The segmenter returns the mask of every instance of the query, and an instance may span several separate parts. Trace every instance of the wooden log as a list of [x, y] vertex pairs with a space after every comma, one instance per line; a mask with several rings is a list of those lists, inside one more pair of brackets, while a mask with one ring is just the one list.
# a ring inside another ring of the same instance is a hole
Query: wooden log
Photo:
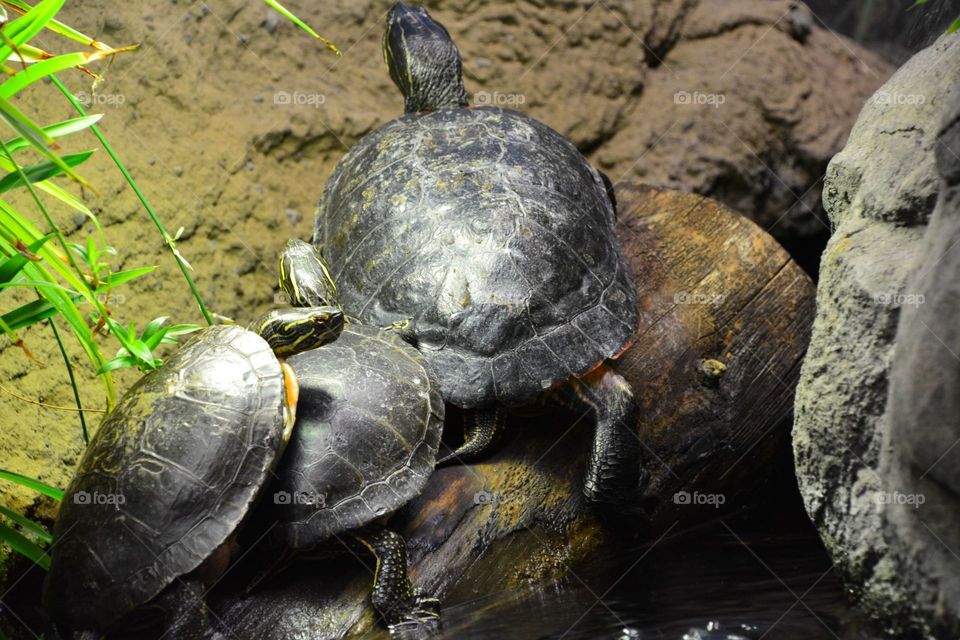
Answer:
[[[706, 198], [669, 190], [617, 185], [618, 233], [636, 277], [643, 320], [636, 342], [615, 364], [631, 383], [643, 417], [637, 430], [642, 442], [642, 481], [633, 513], [624, 513], [619, 524], [653, 537], [673, 527], [686, 526], [749, 503], [757, 482], [770, 475], [770, 465], [787, 447], [793, 394], [814, 313], [814, 286], [775, 241], [747, 219]], [[482, 463], [437, 470], [423, 494], [392, 519], [408, 540], [412, 579], [422, 591], [442, 597], [445, 606], [560, 577], [614, 538], [617, 527], [601, 522], [580, 495], [590, 434], [586, 420], [573, 423], [568, 416], [552, 415], [538, 418], [511, 418], [510, 436], [497, 453]], [[246, 592], [240, 591], [268, 558], [254, 549], [228, 576], [211, 600], [218, 619], [239, 637], [282, 638], [327, 638], [368, 631], [378, 624], [369, 601], [373, 562], [348, 556], [326, 561], [300, 561]], [[457, 430], [459, 415], [450, 410], [446, 424]]]

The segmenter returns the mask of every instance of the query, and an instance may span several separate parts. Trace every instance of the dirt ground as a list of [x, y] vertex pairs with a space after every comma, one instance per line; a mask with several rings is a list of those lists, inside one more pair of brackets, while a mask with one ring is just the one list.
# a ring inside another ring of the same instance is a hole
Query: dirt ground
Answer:
[[[815, 26], [802, 5], [786, 1], [702, 0], [516, 1], [438, 0], [426, 3], [451, 32], [463, 53], [467, 86], [475, 102], [500, 104], [530, 113], [571, 138], [613, 181], [633, 180], [709, 194], [750, 216], [782, 240], [802, 243], [825, 232], [819, 219], [819, 182], [829, 158], [841, 148], [860, 106], [890, 73], [889, 66], [851, 42]], [[172, 233], [182, 227], [180, 244], [209, 308], [244, 323], [275, 303], [277, 255], [289, 237], [309, 238], [315, 203], [337, 159], [364, 134], [402, 112], [402, 100], [383, 67], [379, 42], [388, 0], [291, 1], [287, 4], [345, 52], [338, 58], [256, 0], [125, 2], [92, 1], [68, 3], [61, 20], [114, 45], [141, 44], [139, 51], [119, 57], [106, 72], [103, 84], [93, 93], [89, 78], [78, 73], [61, 75], [68, 87], [104, 116], [101, 126]], [[190, 293], [139, 203], [101, 149], [81, 171], [99, 190], [82, 196], [98, 213], [117, 252], [114, 269], [158, 264], [156, 272], [117, 291], [110, 304], [117, 319], [141, 325], [164, 314], [176, 322], [203, 322]], [[28, 403], [3, 392], [0, 396], [0, 466], [65, 487], [83, 447], [77, 415]], [[73, 400], [56, 346], [45, 327], [23, 332], [28, 345], [46, 365], [36, 365], [5, 341], [0, 346], [0, 383], [33, 401], [70, 406]], [[72, 109], [51, 84], [40, 84], [17, 103], [44, 123], [72, 118]], [[68, 337], [86, 406], [103, 406], [103, 394], [77, 344]], [[49, 517], [53, 507], [4, 483], [0, 503]], [[83, 241], [92, 229], [57, 202], [50, 207], [75, 241]], [[75, 136], [65, 147], [67, 152], [96, 146], [92, 136]], [[136, 377], [131, 371], [117, 376], [122, 390]], [[4, 293], [3, 312], [23, 299]], [[54, 36], [44, 35], [40, 43], [63, 51]], [[112, 355], [117, 343], [104, 337], [104, 350]]]

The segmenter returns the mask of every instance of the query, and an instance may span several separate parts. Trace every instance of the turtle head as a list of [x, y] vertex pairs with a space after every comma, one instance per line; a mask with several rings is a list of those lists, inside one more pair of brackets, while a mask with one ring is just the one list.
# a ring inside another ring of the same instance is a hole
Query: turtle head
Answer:
[[463, 84], [461, 56], [447, 30], [422, 7], [414, 7], [397, 2], [388, 13], [383, 41], [384, 56], [391, 78], [405, 96], [405, 112], [412, 113], [435, 110], [446, 107], [462, 107], [468, 104], [467, 94]]
[[339, 306], [339, 295], [326, 261], [320, 252], [313, 245], [298, 239], [291, 239], [280, 257], [280, 271], [279, 284], [282, 290], [288, 297], [292, 305], [298, 307], [331, 306]]
[[278, 357], [284, 358], [325, 345], [335, 340], [340, 334], [344, 325], [344, 318], [341, 309], [328, 306], [317, 306], [304, 308], [286, 308], [273, 311], [254, 322], [248, 328], [261, 336], [270, 346]]

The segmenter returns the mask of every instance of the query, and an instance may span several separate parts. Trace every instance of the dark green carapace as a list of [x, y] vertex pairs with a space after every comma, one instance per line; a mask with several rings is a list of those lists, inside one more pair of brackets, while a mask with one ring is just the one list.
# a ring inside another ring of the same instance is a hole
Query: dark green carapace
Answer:
[[[166, 615], [167, 635], [180, 638], [199, 637], [204, 631], [202, 592], [205, 580], [214, 577], [229, 561], [232, 536], [255, 502], [288, 438], [296, 405], [296, 386], [266, 338], [237, 326], [213, 326], [200, 331], [159, 368], [146, 374], [126, 392], [91, 441], [64, 496], [54, 531], [51, 565], [44, 584], [43, 603], [55, 621], [68, 629], [107, 631], [126, 626], [147, 602]], [[254, 323], [270, 335], [296, 335], [298, 347], [278, 342], [280, 350], [296, 352], [335, 340], [343, 326], [341, 311], [330, 308], [291, 309]]]
[[[383, 526], [383, 520], [421, 492], [434, 468], [443, 424], [444, 405], [436, 378], [421, 353], [402, 340], [396, 332], [350, 322], [336, 342], [289, 358], [300, 387], [300, 401], [294, 433], [278, 470], [273, 511], [279, 523], [272, 533], [288, 549], [309, 549], [330, 540], [357, 541], [378, 559], [372, 600], [388, 624], [422, 621], [437, 615], [430, 599], [420, 598], [413, 592], [407, 575], [406, 548], [402, 537]], [[325, 262], [310, 245], [293, 239], [281, 258], [281, 287], [295, 303], [308, 305], [336, 303], [336, 293]]]
[[484, 453], [487, 427], [501, 429], [503, 412], [491, 414], [496, 406], [510, 407], [538, 402], [546, 392], [565, 385], [564, 404], [593, 415], [598, 429], [586, 487], [590, 499], [617, 502], [637, 480], [636, 411], [628, 384], [606, 364], [630, 346], [639, 321], [635, 282], [614, 234], [615, 211], [604, 180], [567, 139], [543, 123], [517, 112], [492, 106], [465, 107], [459, 54], [447, 31], [424, 10], [396, 4], [388, 15], [384, 46], [389, 72], [406, 99], [406, 113], [360, 140], [339, 163], [319, 202], [313, 241], [330, 263], [344, 308], [367, 324], [382, 326], [409, 321], [410, 337], [437, 374], [444, 400], [468, 411], [467, 442], [455, 455], [462, 460]]

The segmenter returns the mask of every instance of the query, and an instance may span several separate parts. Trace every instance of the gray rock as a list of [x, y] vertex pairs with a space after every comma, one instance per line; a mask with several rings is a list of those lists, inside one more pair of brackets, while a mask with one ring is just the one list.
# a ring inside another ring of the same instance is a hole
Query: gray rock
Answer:
[[906, 498], [886, 500], [887, 527], [898, 553], [912, 570], [904, 575], [913, 581], [917, 574], [928, 577], [909, 586], [922, 619], [940, 637], [960, 636], [960, 450], [960, 280], [960, 171], [960, 85], [953, 92], [935, 152], [941, 183], [938, 203], [925, 236], [921, 253], [923, 262], [909, 284], [916, 303], [903, 309], [897, 334], [888, 409], [891, 422], [882, 452], [880, 472], [885, 481], [885, 496]]
[[[891, 431], [887, 407], [891, 367], [903, 349], [894, 350], [901, 311], [921, 301], [912, 279], [927, 258], [924, 235], [941, 188], [934, 161], [937, 135], [946, 110], [948, 92], [960, 82], [960, 36], [945, 36], [905, 64], [865, 105], [843, 151], [830, 162], [824, 187], [824, 202], [834, 230], [821, 264], [817, 317], [797, 392], [793, 438], [798, 480], [806, 507], [851, 594], [870, 615], [900, 636], [928, 636], [957, 623], [956, 593], [951, 607], [938, 603], [938, 573], [913, 558], [917, 552], [934, 552], [928, 535], [909, 548], [897, 536], [895, 515], [917, 505], [904, 502], [912, 492], [896, 478], [883, 447], [924, 461], [940, 446], [938, 456], [951, 444], [942, 445], [956, 421], [936, 435], [936, 444]], [[934, 383], [942, 365], [919, 361], [910, 374]], [[952, 519], [931, 509], [930, 522], [956, 524], [955, 501]], [[957, 272], [941, 261], [935, 268], [946, 281]], [[953, 618], [949, 622], [937, 617], [938, 610]], [[954, 319], [953, 315], [940, 317], [943, 323]], [[901, 430], [908, 432], [915, 428], [905, 423]]]

